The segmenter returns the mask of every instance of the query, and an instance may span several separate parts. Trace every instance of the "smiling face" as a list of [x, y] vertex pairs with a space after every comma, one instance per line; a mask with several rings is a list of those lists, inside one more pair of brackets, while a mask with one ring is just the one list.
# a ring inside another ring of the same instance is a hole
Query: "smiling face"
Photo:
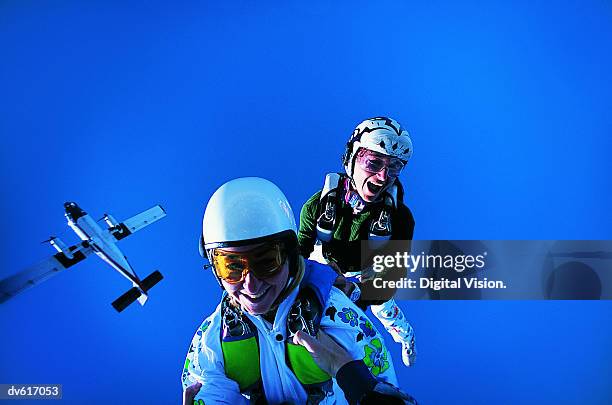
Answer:
[[[264, 314], [270, 310], [274, 302], [286, 285], [289, 275], [289, 260], [285, 260], [280, 269], [271, 276], [264, 279], [260, 279], [254, 276], [252, 272], [247, 272], [243, 280], [236, 283], [229, 283], [223, 280], [221, 282], [225, 290], [240, 303], [244, 310], [253, 315], [260, 315]], [[249, 245], [244, 247], [232, 248], [223, 248], [224, 251], [237, 253], [251, 251], [261, 245]]]
[[403, 167], [401, 160], [385, 155], [365, 149], [361, 149], [356, 155], [352, 179], [357, 192], [365, 202], [372, 202], [378, 199], [385, 187], [392, 183], [399, 174]]

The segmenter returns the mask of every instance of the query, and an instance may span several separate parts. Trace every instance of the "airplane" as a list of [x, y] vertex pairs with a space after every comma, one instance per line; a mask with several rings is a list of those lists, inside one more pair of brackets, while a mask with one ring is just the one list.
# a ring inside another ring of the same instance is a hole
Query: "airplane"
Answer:
[[156, 270], [142, 280], [138, 277], [126, 258], [115, 243], [119, 241], [166, 216], [164, 209], [158, 205], [140, 213], [120, 223], [107, 213], [102, 218], [109, 228], [104, 229], [74, 202], [65, 202], [64, 207], [68, 226], [77, 234], [82, 241], [69, 247], [59, 238], [53, 236], [48, 240], [42, 243], [48, 242], [59, 252], [45, 260], [12, 276], [0, 281], [0, 303], [4, 302], [21, 292], [51, 277], [83, 260], [88, 256], [94, 253], [125, 277], [132, 283], [133, 287], [114, 301], [112, 305], [119, 313], [136, 300], [143, 306], [148, 298], [148, 291], [163, 278], [162, 274]]

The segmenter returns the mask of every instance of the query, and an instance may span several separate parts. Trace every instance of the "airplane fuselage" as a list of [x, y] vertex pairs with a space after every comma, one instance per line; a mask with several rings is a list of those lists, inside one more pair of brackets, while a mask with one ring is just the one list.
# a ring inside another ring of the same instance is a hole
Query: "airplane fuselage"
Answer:
[[79, 207], [76, 203], [71, 202], [65, 204], [65, 214], [68, 226], [84, 241], [88, 242], [93, 247], [95, 254], [131, 281], [135, 287], [140, 287], [140, 283], [127, 259], [116, 245], [114, 236], [108, 230], [101, 228], [93, 218]]

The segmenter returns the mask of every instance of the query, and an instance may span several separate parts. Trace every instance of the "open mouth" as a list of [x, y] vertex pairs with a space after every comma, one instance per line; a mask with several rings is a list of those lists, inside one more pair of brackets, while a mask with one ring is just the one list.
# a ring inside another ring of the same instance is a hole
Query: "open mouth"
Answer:
[[376, 185], [372, 183], [368, 182], [367, 184], [367, 188], [372, 194], [376, 194], [384, 187], [381, 185]]

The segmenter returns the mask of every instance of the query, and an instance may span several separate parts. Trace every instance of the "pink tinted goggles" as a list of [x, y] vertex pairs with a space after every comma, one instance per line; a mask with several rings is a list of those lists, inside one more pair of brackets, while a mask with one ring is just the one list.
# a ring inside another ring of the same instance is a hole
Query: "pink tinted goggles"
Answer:
[[401, 159], [384, 155], [370, 150], [366, 150], [357, 156], [357, 162], [362, 169], [371, 173], [378, 173], [386, 168], [388, 177], [398, 177], [405, 164]]

